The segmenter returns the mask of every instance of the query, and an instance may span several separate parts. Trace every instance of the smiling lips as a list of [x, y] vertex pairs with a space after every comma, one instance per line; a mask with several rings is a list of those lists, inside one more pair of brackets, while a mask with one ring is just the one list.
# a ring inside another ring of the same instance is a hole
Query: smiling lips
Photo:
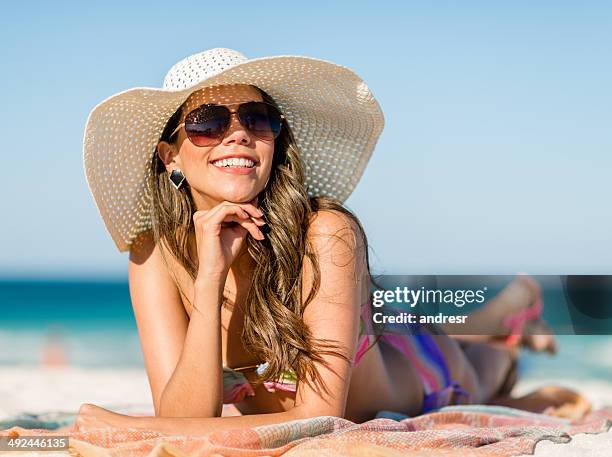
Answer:
[[250, 159], [238, 157], [229, 157], [231, 158], [226, 158], [218, 160], [211, 162], [214, 166], [221, 167], [241, 167], [252, 168], [255, 166], [255, 162]]
[[255, 170], [256, 162], [250, 159], [242, 157], [225, 157], [227, 158], [218, 159], [211, 162], [213, 166], [221, 171], [240, 174], [248, 174]]

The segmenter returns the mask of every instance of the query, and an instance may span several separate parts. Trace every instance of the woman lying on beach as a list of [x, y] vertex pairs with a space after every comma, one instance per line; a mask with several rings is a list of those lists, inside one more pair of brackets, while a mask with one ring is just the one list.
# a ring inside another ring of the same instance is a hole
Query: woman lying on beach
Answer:
[[[121, 252], [130, 249], [129, 276], [130, 291], [152, 393], [155, 417], [132, 417], [87, 404], [82, 405], [75, 425], [79, 429], [108, 426], [157, 430], [165, 433], [204, 434], [214, 430], [256, 426], [324, 415], [343, 417], [357, 423], [373, 419], [378, 411], [389, 410], [415, 416], [449, 404], [472, 403], [503, 404], [553, 412], [581, 404], [582, 398], [564, 389], [541, 391], [516, 400], [508, 396], [516, 377], [516, 351], [481, 341], [459, 342], [419, 325], [407, 325], [404, 333], [375, 335], [370, 330], [371, 296], [367, 238], [358, 219], [342, 205], [363, 171], [383, 125], [382, 112], [366, 85], [350, 70], [328, 62], [294, 56], [249, 60], [232, 50], [215, 49], [186, 58], [171, 69], [162, 89], [140, 89], [124, 92], [100, 104], [89, 117], [85, 138], [85, 165], [88, 181], [106, 225]], [[528, 278], [520, 276], [479, 313], [483, 322], [530, 308], [538, 298]], [[554, 350], [554, 339], [550, 336], [529, 343], [538, 350]], [[222, 418], [223, 404], [233, 404], [242, 415]], [[500, 319], [492, 325], [493, 334], [508, 334]]]

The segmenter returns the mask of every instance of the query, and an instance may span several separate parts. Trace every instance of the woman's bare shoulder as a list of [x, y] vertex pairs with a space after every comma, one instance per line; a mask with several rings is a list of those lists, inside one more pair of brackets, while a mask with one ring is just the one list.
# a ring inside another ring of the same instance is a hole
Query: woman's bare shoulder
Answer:
[[129, 260], [129, 272], [135, 272], [140, 276], [148, 278], [170, 278], [170, 274], [168, 262], [172, 263], [167, 255], [167, 251], [161, 252], [163, 248], [162, 243], [156, 241], [151, 231], [140, 233], [133, 241], [130, 247]]
[[153, 253], [156, 247], [154, 236], [152, 231], [147, 231], [139, 233], [136, 237], [132, 242], [130, 246], [130, 260], [134, 261], [135, 263], [140, 264], [147, 260]]
[[361, 243], [360, 238], [360, 231], [356, 222], [352, 217], [340, 211], [336, 210], [325, 209], [313, 212], [310, 218], [307, 233], [309, 240], [314, 243], [323, 243], [327, 244], [331, 240], [343, 241], [348, 244], [354, 249]]
[[180, 301], [186, 312], [190, 315], [191, 309], [191, 301], [194, 293], [193, 282], [187, 271], [163, 243], [155, 240], [152, 231], [140, 233], [132, 244], [130, 249], [129, 276], [130, 282], [143, 287], [157, 290], [162, 293], [180, 297]]
[[313, 211], [310, 216], [309, 225], [311, 229], [322, 231], [326, 231], [342, 229], [354, 229], [356, 224], [353, 218], [346, 214], [338, 210], [330, 209], [320, 209], [322, 210]]
[[[341, 269], [350, 270], [353, 277], [363, 279], [363, 284], [368, 283], [365, 279], [369, 274], [367, 254], [368, 245], [366, 237], [356, 216], [349, 215], [341, 211], [325, 209], [317, 211], [313, 214], [307, 233], [308, 242], [313, 248], [321, 272]], [[309, 271], [310, 267], [305, 261], [305, 265]]]
[[162, 253], [166, 258], [170, 252], [164, 248], [163, 243], [156, 241], [152, 231], [150, 229], [149, 231], [143, 232], [137, 235], [130, 246], [130, 261], [140, 265], [148, 260], [153, 263], [157, 263], [162, 260]]

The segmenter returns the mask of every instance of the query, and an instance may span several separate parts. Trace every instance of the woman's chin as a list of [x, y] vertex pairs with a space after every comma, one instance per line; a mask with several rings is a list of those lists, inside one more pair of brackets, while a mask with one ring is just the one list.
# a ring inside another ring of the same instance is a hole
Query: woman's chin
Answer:
[[249, 192], [232, 192], [220, 194], [217, 198], [220, 201], [225, 201], [237, 203], [247, 203], [251, 201], [257, 194], [257, 193], [250, 190]]
[[198, 186], [192, 184], [192, 190], [195, 191], [210, 202], [221, 202], [225, 201], [237, 203], [245, 203], [249, 202], [259, 194], [263, 188], [263, 182], [260, 190], [254, 183], [245, 183], [234, 185], [231, 183], [214, 181], [209, 181], [206, 186], [202, 186], [198, 190]]

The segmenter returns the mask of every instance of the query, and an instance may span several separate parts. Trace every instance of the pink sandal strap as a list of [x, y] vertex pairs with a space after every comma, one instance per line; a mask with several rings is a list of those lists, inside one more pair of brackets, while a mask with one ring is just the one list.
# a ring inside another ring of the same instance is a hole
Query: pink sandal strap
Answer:
[[516, 344], [521, 338], [525, 324], [530, 321], [536, 320], [537, 318], [541, 317], [543, 309], [543, 301], [541, 296], [538, 296], [534, 303], [529, 307], [518, 312], [507, 316], [503, 320], [502, 325], [510, 330], [511, 334], [506, 339], [506, 344], [511, 346]]

